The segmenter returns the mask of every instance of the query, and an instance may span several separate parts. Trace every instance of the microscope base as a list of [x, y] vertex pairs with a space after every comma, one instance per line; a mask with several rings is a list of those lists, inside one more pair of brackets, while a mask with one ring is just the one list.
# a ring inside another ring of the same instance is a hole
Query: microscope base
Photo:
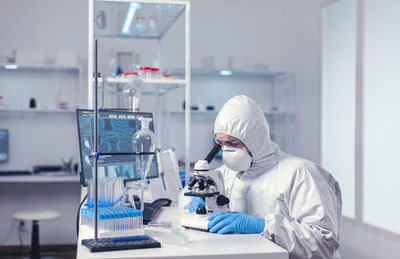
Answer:
[[183, 217], [181, 221], [181, 226], [183, 227], [192, 229], [197, 230], [209, 232], [208, 224], [209, 222], [208, 218], [210, 215], [211, 214], [200, 215], [193, 213]]

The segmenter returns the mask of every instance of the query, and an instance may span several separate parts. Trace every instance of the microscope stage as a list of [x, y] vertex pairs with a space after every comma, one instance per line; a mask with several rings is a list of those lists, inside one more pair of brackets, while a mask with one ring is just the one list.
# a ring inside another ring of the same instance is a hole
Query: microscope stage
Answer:
[[209, 229], [208, 226], [209, 221], [208, 218], [210, 215], [211, 214], [206, 214], [198, 215], [200, 214], [191, 213], [191, 214], [184, 216], [181, 221], [181, 226], [188, 228], [197, 230], [206, 231], [208, 232]]

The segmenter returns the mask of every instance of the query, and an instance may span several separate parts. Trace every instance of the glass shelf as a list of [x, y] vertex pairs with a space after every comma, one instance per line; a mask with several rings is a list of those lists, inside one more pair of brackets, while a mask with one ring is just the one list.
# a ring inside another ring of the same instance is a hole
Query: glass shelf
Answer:
[[[286, 72], [279, 72], [257, 71], [243, 71], [239, 70], [217, 69], [211, 69], [191, 68], [191, 76], [194, 77], [198, 76], [201, 77], [220, 77], [227, 78], [232, 77], [255, 78], [259, 78], [272, 79], [277, 77], [286, 75]], [[184, 76], [184, 69], [175, 69], [167, 72], [171, 74], [178, 76]]]
[[142, 0], [132, 2], [124, 0], [117, 1], [103, 0], [94, 0], [94, 37], [101, 37], [134, 38], [160, 39], [183, 13], [185, 9], [185, 4], [178, 1], [169, 2]]
[[[172, 90], [179, 88], [184, 87], [186, 82], [184, 79], [168, 79], [164, 78], [160, 79], [146, 79], [128, 78], [116, 77], [118, 78], [111, 77], [106, 78], [106, 83], [118, 85], [119, 84], [126, 84], [132, 82], [137, 82], [141, 86], [142, 94], [145, 95], [162, 95]], [[121, 91], [115, 90], [106, 90], [104, 94], [113, 95], [122, 95]], [[102, 79], [99, 79], [99, 82], [102, 82]]]
[[125, 77], [126, 78], [120, 77], [109, 77], [105, 79], [107, 83], [127, 83], [136, 81], [141, 84], [155, 84], [170, 85], [175, 84], [179, 85], [183, 85], [187, 82], [183, 79], [173, 79], [175, 78], [168, 79], [164, 78], [160, 79], [140, 79]]

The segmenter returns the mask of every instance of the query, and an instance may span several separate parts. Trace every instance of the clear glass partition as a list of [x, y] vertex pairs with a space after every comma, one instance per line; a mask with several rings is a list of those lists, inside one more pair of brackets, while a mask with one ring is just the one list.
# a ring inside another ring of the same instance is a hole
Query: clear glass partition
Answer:
[[355, 117], [356, 67], [356, 0], [350, 0], [348, 1], [338, 1], [328, 6], [324, 9], [323, 24], [323, 42], [322, 117], [321, 162], [324, 168], [331, 172], [339, 182], [342, 191], [343, 201], [343, 215], [351, 217], [355, 217]]

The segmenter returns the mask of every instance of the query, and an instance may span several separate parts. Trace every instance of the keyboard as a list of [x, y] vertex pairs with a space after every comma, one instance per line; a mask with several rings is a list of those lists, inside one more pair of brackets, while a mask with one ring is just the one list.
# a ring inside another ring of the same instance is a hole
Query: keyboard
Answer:
[[0, 171], [0, 176], [11, 176], [28, 175], [32, 175], [32, 172], [23, 170], [9, 170], [5, 171]]
[[162, 245], [157, 241], [148, 236], [134, 236], [132, 237], [110, 238], [98, 238], [98, 240], [92, 239], [82, 239], [82, 245], [88, 247], [91, 252], [113, 251], [122, 250], [136, 249], [151, 248], [158, 248]]
[[158, 204], [152, 203], [144, 203], [143, 218], [143, 224], [146, 225], [157, 217], [161, 210], [162, 206]]

